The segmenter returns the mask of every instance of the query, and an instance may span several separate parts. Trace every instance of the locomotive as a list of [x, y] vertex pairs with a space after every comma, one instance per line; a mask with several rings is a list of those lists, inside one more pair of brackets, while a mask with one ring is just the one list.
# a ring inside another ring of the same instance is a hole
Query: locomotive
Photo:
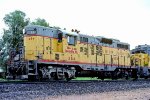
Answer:
[[150, 64], [150, 55], [149, 57], [150, 53], [150, 45], [144, 44], [146, 45], [138, 45], [135, 49], [131, 50], [131, 66], [136, 66], [138, 71], [138, 75], [141, 77], [143, 77], [148, 78], [150, 73], [149, 74], [150, 70], [150, 66], [149, 68]]
[[23, 42], [24, 40], [23, 46], [21, 46], [16, 50], [11, 50], [10, 61], [7, 67], [7, 78], [11, 78], [9, 77], [32, 80], [30, 81], [37, 80], [49, 79], [56, 80], [62, 80], [66, 79], [68, 81], [77, 77], [97, 77], [103, 80], [106, 78], [110, 78], [115, 79], [120, 78], [124, 78], [128, 79], [129, 77], [138, 78], [138, 76], [149, 78], [149, 53], [145, 52], [138, 48], [134, 49], [135, 50], [130, 51], [130, 44], [122, 42], [116, 39], [101, 37], [103, 36], [91, 36], [79, 33], [76, 29], [69, 32], [65, 30], [34, 25], [29, 25], [25, 27]]

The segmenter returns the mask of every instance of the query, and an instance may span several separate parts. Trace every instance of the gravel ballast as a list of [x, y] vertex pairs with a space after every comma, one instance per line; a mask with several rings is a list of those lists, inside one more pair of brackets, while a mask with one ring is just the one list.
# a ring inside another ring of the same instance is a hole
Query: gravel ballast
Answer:
[[141, 89], [136, 89], [125, 91], [114, 91], [99, 93], [84, 94], [82, 95], [73, 95], [65, 96], [65, 95], [54, 97], [49, 96], [44, 98], [36, 98], [36, 100], [150, 100], [150, 88], [139, 88]]
[[[104, 95], [102, 98], [105, 100], [107, 100], [106, 96], [107, 97], [109, 97], [112, 96], [110, 100], [116, 100], [115, 95], [117, 96], [120, 93], [124, 93], [119, 95], [122, 95], [126, 93], [133, 93], [131, 92], [138, 94], [138, 97], [135, 99], [138, 99], [140, 94], [144, 93], [144, 95], [149, 95], [145, 93], [150, 93], [150, 80], [146, 80], [148, 81], [111, 81], [101, 82], [103, 81], [97, 82], [99, 81], [93, 82], [95, 81], [87, 82], [69, 82], [71, 83], [63, 82], [52, 82], [32, 84], [22, 84], [24, 83], [16, 84], [11, 83], [7, 84], [0, 84], [0, 100], [32, 100], [30, 99], [45, 100], [43, 99], [50, 100], [54, 99], [57, 100], [68, 100], [63, 98], [67, 97], [74, 96], [72, 100], [76, 99], [74, 98], [76, 97], [80, 97], [81, 94], [82, 98], [85, 96], [85, 97], [89, 97], [88, 100], [91, 100], [90, 97], [91, 96], [98, 97], [96, 98], [92, 100], [100, 100], [101, 99], [96, 99], [99, 98], [99, 94]], [[150, 98], [148, 96], [146, 97], [150, 99]], [[117, 100], [121, 100], [123, 99], [119, 99]], [[129, 97], [131, 96], [126, 96]], [[83, 99], [78, 99], [81, 100]], [[59, 99], [60, 97], [61, 99]], [[71, 99], [67, 99], [69, 100]], [[84, 100], [86, 100], [85, 98]], [[142, 92], [143, 91], [145, 92]], [[110, 96], [109, 95], [110, 93]]]

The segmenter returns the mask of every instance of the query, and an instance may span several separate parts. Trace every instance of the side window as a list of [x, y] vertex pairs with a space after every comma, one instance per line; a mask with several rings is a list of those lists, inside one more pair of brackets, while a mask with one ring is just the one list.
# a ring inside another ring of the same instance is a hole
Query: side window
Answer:
[[83, 42], [83, 38], [81, 36], [80, 38], [80, 42]]
[[36, 34], [37, 33], [37, 29], [35, 28], [33, 29], [25, 29], [25, 34]]
[[83, 42], [88, 43], [88, 38], [86, 37], [80, 37], [80, 42]]
[[70, 45], [75, 45], [76, 43], [76, 38], [77, 37], [73, 36], [68, 35], [67, 38], [69, 46]]

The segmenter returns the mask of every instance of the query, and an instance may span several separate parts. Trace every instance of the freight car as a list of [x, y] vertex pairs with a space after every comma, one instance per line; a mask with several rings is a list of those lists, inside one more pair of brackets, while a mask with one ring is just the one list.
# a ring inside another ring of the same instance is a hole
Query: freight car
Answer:
[[[25, 27], [24, 38], [24, 42], [23, 46], [21, 46], [16, 50], [11, 50], [10, 59], [9, 63], [7, 67], [8, 77], [19, 78], [31, 80], [35, 80], [50, 79], [56, 80], [63, 79], [70, 80], [76, 77], [97, 77], [103, 80], [105, 78], [111, 78], [113, 79], [127, 77], [125, 78], [132, 77], [137, 78], [137, 74], [138, 68], [134, 61], [131, 67], [131, 63], [130, 45], [127, 43], [121, 42], [118, 40], [110, 38], [106, 38], [101, 36], [91, 36], [79, 33], [79, 31], [73, 31], [69, 32], [65, 30], [45, 27], [34, 25], [30, 25]], [[136, 58], [136, 54], [132, 54], [132, 61]]]

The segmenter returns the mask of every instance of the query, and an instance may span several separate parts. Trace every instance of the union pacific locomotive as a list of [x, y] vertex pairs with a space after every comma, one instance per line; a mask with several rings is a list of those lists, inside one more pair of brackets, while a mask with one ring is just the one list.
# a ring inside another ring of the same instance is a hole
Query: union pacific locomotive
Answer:
[[128, 79], [129, 77], [138, 78], [138, 76], [148, 78], [149, 76], [149, 52], [142, 50], [146, 47], [139, 46], [135, 49], [130, 52], [130, 45], [127, 43], [121, 42], [118, 40], [110, 38], [106, 38], [101, 36], [91, 36], [79, 33], [79, 31], [75, 31], [73, 30], [70, 32], [61, 29], [51, 28], [34, 25], [30, 25], [25, 27], [24, 38], [24, 44], [19, 49], [15, 50], [11, 50], [10, 61], [7, 67], [7, 71], [8, 73], [7, 77], [19, 78], [23, 79], [34, 80], [51, 79], [56, 80], [65, 79], [69, 81], [70, 80], [77, 77], [97, 77], [103, 80], [105, 78], [110, 78], [115, 79], [120, 78], [124, 78]]

